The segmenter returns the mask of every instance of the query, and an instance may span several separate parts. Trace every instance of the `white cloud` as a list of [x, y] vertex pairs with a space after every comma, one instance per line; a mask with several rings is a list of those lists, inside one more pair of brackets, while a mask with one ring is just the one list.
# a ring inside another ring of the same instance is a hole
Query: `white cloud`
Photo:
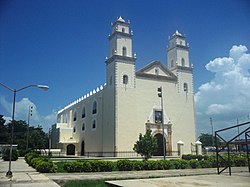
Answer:
[[205, 83], [200, 86], [197, 93], [195, 94], [196, 110], [196, 118], [198, 130], [198, 133], [203, 132], [210, 132], [209, 118], [211, 117], [214, 118], [217, 124], [216, 128], [217, 130], [225, 127], [226, 126], [235, 124], [236, 119], [239, 118], [243, 120], [239, 122], [246, 121], [249, 113], [250, 115], [250, 93], [249, 95], [250, 87], [250, 55], [246, 46], [241, 45], [237, 46], [236, 45], [231, 48], [228, 57], [215, 58], [215, 59], [211, 61], [205, 66], [208, 71], [214, 73], [214, 78], [208, 82]]
[[[56, 123], [56, 111], [53, 111], [49, 114], [45, 116], [41, 115], [38, 110], [35, 104], [27, 98], [23, 98], [19, 101], [16, 101], [15, 114], [15, 120], [23, 120], [27, 122], [29, 109], [29, 106], [32, 106], [32, 115], [30, 118], [30, 125], [33, 126], [42, 125], [43, 129], [47, 132], [49, 128], [52, 124]], [[12, 103], [7, 101], [4, 96], [0, 96], [0, 106], [2, 106], [7, 112], [9, 116], [4, 116], [4, 117], [6, 121], [7, 122], [11, 120], [12, 112]]]

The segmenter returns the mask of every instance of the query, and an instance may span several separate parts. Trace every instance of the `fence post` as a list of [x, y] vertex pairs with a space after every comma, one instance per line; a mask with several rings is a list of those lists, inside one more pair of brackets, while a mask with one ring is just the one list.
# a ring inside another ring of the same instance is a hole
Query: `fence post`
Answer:
[[180, 139], [177, 143], [178, 150], [178, 154], [181, 158], [183, 153], [183, 149], [184, 141], [183, 143]]
[[196, 146], [196, 155], [202, 155], [202, 143], [199, 141], [197, 141], [195, 142]]

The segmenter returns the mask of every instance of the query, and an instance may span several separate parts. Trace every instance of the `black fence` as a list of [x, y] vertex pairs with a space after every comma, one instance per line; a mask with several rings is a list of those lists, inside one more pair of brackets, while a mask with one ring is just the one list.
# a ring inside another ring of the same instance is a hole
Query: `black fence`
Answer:
[[[228, 168], [229, 168], [229, 175], [231, 175], [231, 159], [230, 154], [232, 154], [237, 151], [231, 148], [230, 145], [234, 144], [235, 146], [235, 140], [241, 136], [244, 135], [245, 139], [242, 143], [241, 141], [241, 145], [245, 145], [246, 149], [246, 150], [242, 151], [245, 152], [247, 154], [248, 168], [250, 173], [250, 167], [249, 150], [248, 145], [250, 145], [250, 126], [249, 128], [250, 121], [245, 123], [244, 123], [230, 127], [215, 131], [215, 138], [216, 140], [219, 139], [220, 141], [221, 142], [216, 141], [216, 152], [217, 166], [217, 173], [219, 174], [221, 173]], [[233, 130], [237, 131], [238, 129], [238, 135], [237, 135], [233, 137], [228, 141], [224, 140], [226, 139], [222, 137], [221, 133], [223, 132], [230, 131], [228, 130]], [[225, 167], [224, 166], [222, 170], [220, 170], [220, 166], [219, 161], [220, 160], [224, 163]], [[222, 153], [226, 153], [227, 155], [227, 159], [226, 159], [222, 157]], [[243, 131], [239, 132], [239, 127], [245, 127], [245, 129]], [[220, 144], [220, 145], [217, 144], [221, 143]]]
[[[119, 157], [130, 158], [134, 158], [141, 157], [141, 155], [136, 153], [137, 152], [131, 151], [120, 151], [116, 152], [86, 152], [81, 156], [90, 157]], [[167, 151], [166, 154], [166, 156], [172, 156], [176, 157], [179, 156], [179, 152], [177, 151]], [[160, 156], [164, 156], [162, 155], [153, 155], [158, 157]]]

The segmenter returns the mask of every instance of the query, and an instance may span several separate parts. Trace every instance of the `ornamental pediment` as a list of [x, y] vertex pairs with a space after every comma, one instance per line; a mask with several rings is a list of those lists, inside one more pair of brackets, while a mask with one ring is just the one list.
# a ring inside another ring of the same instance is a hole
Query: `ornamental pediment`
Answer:
[[154, 61], [147, 65], [143, 68], [136, 72], [136, 76], [140, 77], [144, 77], [154, 79], [164, 79], [168, 80], [177, 81], [177, 77], [168, 69], [160, 62], [158, 61]]

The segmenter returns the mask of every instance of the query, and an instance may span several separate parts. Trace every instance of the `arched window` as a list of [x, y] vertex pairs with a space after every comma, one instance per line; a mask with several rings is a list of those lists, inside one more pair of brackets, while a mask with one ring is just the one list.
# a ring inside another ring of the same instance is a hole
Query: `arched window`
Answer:
[[112, 84], [112, 76], [110, 76], [110, 80], [109, 81], [111, 86]]
[[76, 121], [77, 119], [77, 112], [74, 112], [73, 119], [73, 121]]
[[94, 119], [92, 123], [92, 129], [96, 129], [96, 120]]
[[185, 64], [185, 61], [183, 57], [181, 60], [181, 64], [184, 68]]
[[183, 87], [184, 92], [188, 92], [188, 85], [189, 84], [185, 83], [184, 82]]
[[125, 28], [122, 28], [122, 32], [124, 33], [125, 32]]
[[85, 131], [85, 123], [83, 123], [82, 126], [82, 131]]
[[83, 107], [82, 112], [82, 118], [85, 118], [86, 114], [85, 109], [85, 107]]
[[128, 84], [128, 76], [127, 75], [123, 75], [123, 84]]
[[76, 127], [74, 125], [73, 129], [73, 133], [77, 132], [76, 131]]
[[126, 56], [126, 47], [123, 47], [122, 50], [122, 56]]
[[98, 102], [94, 101], [92, 109], [92, 114], [96, 114], [97, 112], [97, 103]]
[[171, 60], [171, 67], [174, 67], [174, 62], [175, 61]]

